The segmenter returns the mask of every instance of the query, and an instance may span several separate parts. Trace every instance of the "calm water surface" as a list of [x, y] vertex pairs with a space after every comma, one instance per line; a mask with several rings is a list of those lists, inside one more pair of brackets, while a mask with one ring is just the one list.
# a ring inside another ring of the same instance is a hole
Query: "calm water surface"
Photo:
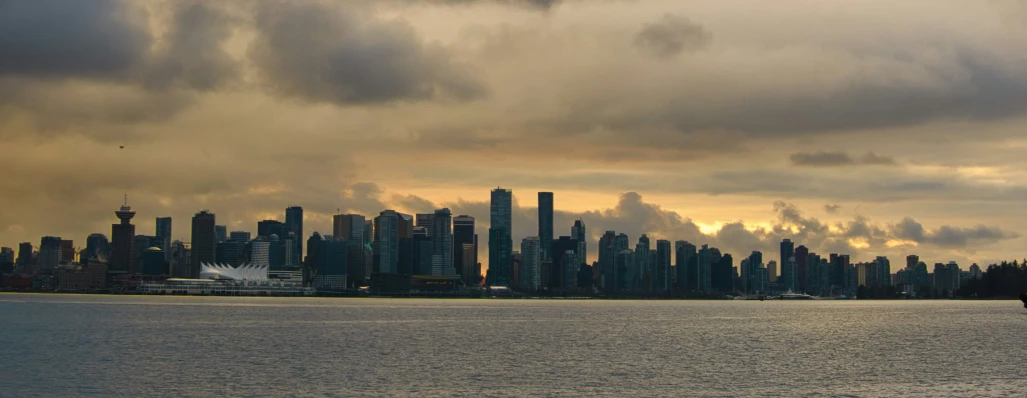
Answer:
[[825, 301], [803, 302], [715, 301], [627, 301], [196, 298], [0, 294], [0, 396], [340, 396], [654, 396], [1024, 396], [1027, 392], [1027, 316], [1019, 302], [947, 301]]

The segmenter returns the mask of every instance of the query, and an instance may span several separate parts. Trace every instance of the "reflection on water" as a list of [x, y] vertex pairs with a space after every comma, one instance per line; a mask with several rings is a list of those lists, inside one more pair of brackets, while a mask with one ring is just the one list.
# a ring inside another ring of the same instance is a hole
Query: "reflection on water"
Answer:
[[1027, 389], [1026, 346], [1027, 317], [1018, 302], [948, 301], [802, 301], [602, 301], [259, 298], [200, 298], [30, 295], [0, 294], [0, 396], [226, 396], [468, 395], [473, 396], [821, 396], [1017, 396]]

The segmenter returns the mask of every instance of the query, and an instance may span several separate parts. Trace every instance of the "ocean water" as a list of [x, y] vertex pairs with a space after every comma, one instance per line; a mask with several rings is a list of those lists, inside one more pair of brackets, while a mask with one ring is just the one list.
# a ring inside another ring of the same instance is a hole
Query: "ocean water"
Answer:
[[670, 397], [695, 396], [924, 396], [1024, 396], [1027, 392], [1027, 311], [1016, 301], [641, 301], [215, 298], [0, 294], [0, 397], [148, 396], [551, 396]]

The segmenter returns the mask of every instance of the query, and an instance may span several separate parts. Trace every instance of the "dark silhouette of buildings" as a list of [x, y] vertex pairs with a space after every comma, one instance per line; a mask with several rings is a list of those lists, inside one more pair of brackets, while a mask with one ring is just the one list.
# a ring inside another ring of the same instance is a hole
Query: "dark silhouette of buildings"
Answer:
[[540, 242], [543, 242], [541, 250], [541, 261], [552, 260], [556, 262], [554, 257], [562, 254], [555, 254], [550, 250], [552, 249], [548, 243], [554, 239], [553, 232], [553, 224], [554, 196], [552, 192], [538, 192], [538, 235]]
[[512, 191], [501, 188], [497, 188], [491, 191], [489, 241], [489, 268], [487, 278], [487, 284], [494, 286], [510, 286], [513, 278], [512, 269]]
[[211, 263], [215, 262], [216, 237], [215, 233], [216, 219], [215, 214], [203, 209], [192, 217], [191, 246], [190, 277], [198, 277], [201, 263]]
[[111, 260], [111, 264], [109, 268], [109, 272], [114, 273], [130, 273], [134, 271], [136, 263], [135, 236], [135, 226], [129, 222], [135, 216], [135, 212], [127, 204], [127, 198], [125, 203], [115, 214], [119, 218], [120, 223], [112, 225]]

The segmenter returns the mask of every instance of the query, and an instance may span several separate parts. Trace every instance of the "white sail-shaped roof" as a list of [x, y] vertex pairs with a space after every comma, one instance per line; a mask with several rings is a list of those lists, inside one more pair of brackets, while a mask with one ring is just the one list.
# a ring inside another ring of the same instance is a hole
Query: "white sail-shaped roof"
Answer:
[[199, 277], [202, 279], [218, 279], [244, 281], [242, 280], [260, 282], [267, 281], [269, 268], [267, 264], [245, 264], [235, 267], [226, 264], [208, 263], [201, 263], [201, 269]]

